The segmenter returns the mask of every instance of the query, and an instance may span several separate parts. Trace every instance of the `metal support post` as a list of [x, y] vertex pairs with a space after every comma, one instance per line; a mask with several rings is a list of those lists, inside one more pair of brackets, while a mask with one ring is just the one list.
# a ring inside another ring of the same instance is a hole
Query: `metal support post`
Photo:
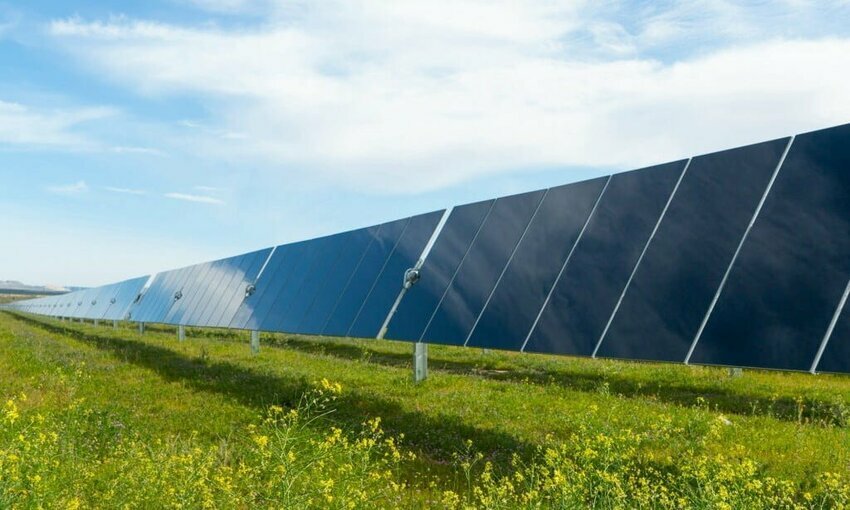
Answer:
[[114, 320], [112, 321], [113, 329], [118, 329], [118, 322], [117, 320]]
[[260, 332], [256, 330], [251, 330], [251, 338], [250, 345], [252, 354], [258, 354], [260, 349]]
[[99, 327], [99, 321], [98, 319], [94, 319], [93, 324], [93, 325], [97, 327], [98, 325]]
[[186, 338], [185, 327], [184, 325], [178, 325], [178, 332], [177, 330], [178, 337], [178, 341], [181, 341], [179, 342], [185, 341]]
[[139, 322], [138, 324], [138, 328], [139, 334], [144, 334], [145, 328], [145, 323], [143, 322]]
[[414, 381], [418, 383], [426, 379], [428, 375], [428, 344], [423, 342], [416, 342], [414, 345]]

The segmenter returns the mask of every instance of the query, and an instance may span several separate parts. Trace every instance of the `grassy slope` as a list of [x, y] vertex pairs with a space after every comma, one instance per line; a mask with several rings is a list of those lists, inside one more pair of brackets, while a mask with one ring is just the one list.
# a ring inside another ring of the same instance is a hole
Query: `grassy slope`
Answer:
[[390, 342], [318, 339], [277, 335], [263, 338], [266, 345], [259, 357], [251, 356], [243, 334], [196, 330], [185, 343], [177, 343], [173, 329], [158, 328], [139, 336], [128, 327], [119, 330], [40, 319], [43, 325], [0, 313], [0, 386], [5, 394], [28, 393], [27, 407], [54, 407], [82, 397], [93, 407], [105, 409], [134, 429], [154, 435], [197, 432], [212, 443], [241, 429], [264, 405], [293, 403], [310, 382], [326, 377], [345, 386], [334, 421], [352, 427], [372, 416], [381, 416], [388, 431], [405, 434], [407, 446], [423, 455], [416, 469], [447, 477], [447, 461], [469, 439], [498, 465], [504, 464], [512, 451], [528, 452], [548, 435], [566, 440], [579, 430], [611, 432], [627, 428], [641, 432], [657, 421], [670, 420], [682, 429], [675, 438], [651, 445], [652, 454], [662, 463], [676, 463], [676, 454], [723, 416], [732, 423], [707, 445], [708, 451], [727, 452], [740, 448], [769, 474], [809, 484], [821, 471], [846, 472], [850, 467], [850, 387], [849, 377], [748, 371], [740, 378], [730, 378], [722, 369], [561, 358], [431, 346], [431, 378], [421, 386], [411, 383], [410, 345]]

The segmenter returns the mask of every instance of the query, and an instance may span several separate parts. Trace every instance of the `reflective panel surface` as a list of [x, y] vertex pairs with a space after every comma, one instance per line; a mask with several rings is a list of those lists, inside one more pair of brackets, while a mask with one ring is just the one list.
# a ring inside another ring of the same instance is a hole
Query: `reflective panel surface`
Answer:
[[648, 360], [683, 361], [761, 198], [790, 139], [779, 140], [698, 157], [692, 160], [667, 211], [640, 264], [596, 356]]
[[545, 191], [541, 190], [528, 193], [498, 198], [455, 276], [425, 331], [422, 338], [425, 342], [461, 345], [465, 342], [485, 302], [544, 196]]
[[456, 207], [453, 209], [440, 234], [433, 246], [420, 271], [420, 280], [406, 293], [389, 326], [385, 338], [401, 340], [418, 341], [457, 269], [496, 200], [488, 200]]
[[381, 272], [409, 222], [410, 218], [404, 219], [382, 224], [376, 234], [359, 263], [335, 307], [322, 333], [326, 335], [343, 336], [347, 334], [363, 303]]
[[301, 252], [298, 256], [286, 285], [282, 287], [267, 315], [267, 319], [261, 323], [261, 329], [271, 331], [292, 331], [285, 328], [286, 324], [292, 327], [301, 317], [296, 318], [292, 315], [299, 309], [298, 301], [305, 287], [310, 284], [314, 278], [321, 278], [321, 274], [312, 272], [318, 262], [326, 263], [327, 258], [323, 257], [323, 252], [327, 252], [331, 247], [333, 241], [331, 237], [324, 237], [311, 240], [299, 247]]
[[334, 267], [341, 253], [346, 247], [347, 233], [342, 233], [317, 240], [317, 251], [311, 262], [310, 266], [293, 297], [282, 319], [277, 326], [278, 330], [297, 333], [300, 324], [304, 319], [305, 315]]
[[254, 294], [244, 299], [240, 308], [233, 320], [231, 327], [239, 329], [245, 329], [258, 330], [262, 321], [267, 320], [268, 311], [274, 303], [275, 299], [286, 284], [294, 266], [300, 255], [304, 242], [278, 246], [273, 254], [265, 271], [256, 284], [256, 290]]
[[115, 302], [111, 304], [103, 316], [103, 320], [124, 320], [129, 309], [135, 299], [149, 278], [148, 276], [132, 279], [118, 284], [118, 289], [115, 296]]
[[184, 324], [218, 326], [221, 318], [234, 296], [244, 297], [246, 284], [244, 282], [251, 269], [256, 264], [256, 259], [260, 258], [264, 261], [271, 249], [247, 253], [224, 260], [220, 269], [221, 277], [217, 284], [209, 286], [203, 293], [202, 304], [195, 309], [189, 317], [184, 317]]
[[718, 364], [747, 367], [809, 370], [850, 276], [850, 124], [801, 135], [796, 137], [735, 264], [691, 359], [692, 363]]
[[316, 294], [300, 322], [295, 328], [296, 332], [307, 334], [317, 334], [321, 333], [336, 305], [378, 231], [379, 226], [366, 228], [344, 233], [340, 242], [343, 247], [324, 281], [318, 287]]
[[241, 276], [241, 281], [235, 280], [231, 283], [233, 291], [229, 296], [225, 293], [225, 299], [220, 308], [220, 315], [213, 314], [209, 316], [209, 324], [219, 327], [228, 327], [232, 322], [241, 304], [246, 298], [246, 294], [249, 286], [255, 285], [259, 274], [272, 252], [272, 248], [267, 248], [262, 250], [257, 251], [255, 256], [245, 268], [244, 272]]
[[288, 274], [275, 296], [274, 301], [261, 321], [258, 329], [266, 331], [281, 331], [278, 325], [283, 321], [294, 299], [302, 285], [323, 241], [319, 239], [314, 239], [297, 244], [294, 248], [294, 253]]
[[514, 256], [480, 316], [467, 345], [472, 346], [483, 346], [501, 349], [518, 350], [522, 347], [559, 273], [578, 238], [605, 186], [608, 181], [606, 177], [550, 189], [517, 249]]
[[850, 373], [850, 307], [845, 303], [834, 328], [821, 358], [816, 368], [817, 372], [835, 372]]
[[588, 356], [592, 354], [633, 269], [651, 234], [685, 166], [684, 160], [612, 176], [587, 227], [553, 291], [550, 299], [528, 341], [525, 351], [581, 355]]
[[410, 268], [414, 267], [442, 217], [443, 210], [412, 217], [373, 286], [348, 334], [353, 337], [373, 338], [377, 336], [402, 288], [405, 271]]

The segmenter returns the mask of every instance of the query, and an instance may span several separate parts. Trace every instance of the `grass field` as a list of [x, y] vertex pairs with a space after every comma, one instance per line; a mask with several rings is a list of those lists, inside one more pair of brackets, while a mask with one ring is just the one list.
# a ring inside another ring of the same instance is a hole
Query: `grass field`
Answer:
[[264, 334], [260, 356], [249, 354], [247, 333], [190, 329], [187, 342], [177, 342], [174, 328], [150, 327], [142, 337], [129, 324], [117, 329], [0, 313], [0, 447], [0, 508], [176, 507], [449, 508], [586, 508], [843, 508], [850, 503], [850, 377], [753, 371], [731, 378], [725, 369], [578, 359], [430, 346], [430, 378], [418, 386], [411, 381], [411, 344]]

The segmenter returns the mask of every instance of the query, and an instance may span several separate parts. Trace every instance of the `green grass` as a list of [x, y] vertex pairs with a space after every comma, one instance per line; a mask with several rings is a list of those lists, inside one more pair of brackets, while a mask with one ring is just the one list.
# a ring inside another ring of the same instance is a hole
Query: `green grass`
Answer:
[[[754, 478], [788, 480], [800, 493], [820, 490], [824, 473], [847, 473], [850, 468], [850, 377], [746, 370], [741, 377], [730, 377], [725, 369], [581, 359], [430, 346], [430, 378], [417, 386], [411, 379], [412, 345], [398, 342], [264, 335], [261, 355], [251, 356], [245, 333], [189, 329], [189, 340], [178, 344], [173, 328], [151, 326], [142, 337], [129, 324], [117, 329], [0, 313], [0, 399], [25, 393], [27, 401], [16, 401], [23, 414], [58, 412], [80, 401], [124, 430], [132, 430], [142, 441], [189, 436], [200, 445], [214, 445], [240, 434], [272, 405], [292, 409], [323, 377], [343, 386], [329, 415], [310, 424], [310, 434], [323, 438], [336, 427], [356, 434], [370, 418], [381, 417], [384, 430], [392, 436], [403, 435], [403, 449], [417, 457], [403, 462], [393, 478], [409, 484], [401, 496], [404, 506], [429, 506], [448, 489], [463, 495], [469, 469], [463, 469], [469, 441], [497, 473], [516, 473], [516, 463], [539, 460], [539, 448], [578, 443], [602, 435], [615, 438], [627, 431], [641, 437], [635, 458], [670, 476], [681, 476], [683, 457], [751, 459], [757, 467]], [[662, 423], [667, 433], [657, 433]]]

